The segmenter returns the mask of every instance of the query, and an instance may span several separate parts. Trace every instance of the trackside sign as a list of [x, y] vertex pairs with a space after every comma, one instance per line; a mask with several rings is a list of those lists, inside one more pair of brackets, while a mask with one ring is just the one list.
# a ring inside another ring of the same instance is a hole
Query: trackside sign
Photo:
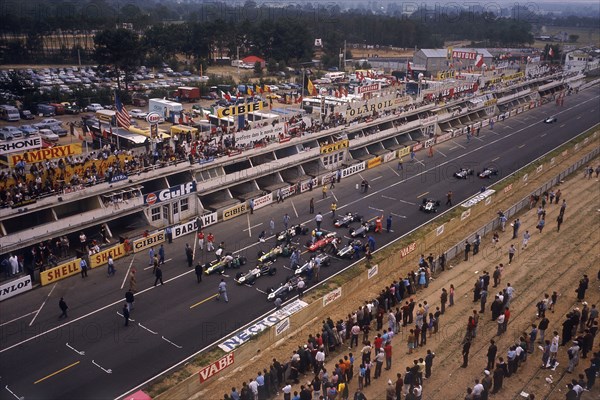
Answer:
[[213, 376], [217, 374], [226, 368], [234, 364], [234, 354], [235, 353], [231, 352], [220, 359], [209, 365], [199, 370], [198, 376], [201, 384]]
[[42, 147], [42, 141], [40, 137], [33, 137], [21, 139], [14, 139], [10, 141], [7, 141], [0, 143], [0, 155], [16, 152], [23, 151], [27, 151], [35, 149], [38, 149]]
[[0, 302], [12, 297], [16, 295], [27, 291], [32, 289], [32, 282], [31, 277], [28, 275], [7, 283], [0, 285]]
[[271, 327], [278, 324], [293, 314], [306, 307], [308, 304], [300, 300], [295, 300], [295, 301], [285, 306], [264, 318], [254, 322], [249, 326], [242, 330], [237, 332], [227, 339], [218, 345], [222, 350], [228, 353], [248, 341], [254, 336]]
[[462, 204], [462, 207], [467, 208], [469, 208], [484, 200], [488, 197], [495, 193], [495, 190], [491, 189], [489, 189], [473, 197]]

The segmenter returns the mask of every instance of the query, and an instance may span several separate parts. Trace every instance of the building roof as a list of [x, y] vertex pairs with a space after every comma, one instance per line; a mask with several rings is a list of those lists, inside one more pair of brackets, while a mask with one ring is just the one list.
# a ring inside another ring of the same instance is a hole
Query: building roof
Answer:
[[244, 58], [243, 59], [242, 61], [246, 63], [254, 63], [258, 62], [262, 63], [266, 61], [265, 60], [257, 56], [248, 56]]
[[[435, 58], [447, 58], [447, 49], [420, 49], [426, 57]], [[492, 54], [486, 49], [480, 48], [453, 48], [452, 51], [467, 52], [476, 52], [483, 55], [484, 58], [493, 58]]]

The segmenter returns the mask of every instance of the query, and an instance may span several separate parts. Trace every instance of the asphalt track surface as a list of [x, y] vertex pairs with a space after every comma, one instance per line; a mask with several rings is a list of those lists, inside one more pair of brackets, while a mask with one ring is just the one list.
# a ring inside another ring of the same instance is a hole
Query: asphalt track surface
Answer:
[[[228, 284], [229, 303], [214, 301], [220, 276], [207, 277], [198, 285], [194, 272], [186, 267], [184, 249], [185, 243], [195, 243], [192, 234], [165, 245], [167, 264], [163, 267], [165, 285], [155, 287], [151, 269], [147, 269], [148, 255], [144, 252], [116, 261], [117, 275], [107, 278], [105, 267], [90, 271], [88, 278], [72, 277], [3, 302], [0, 309], [0, 399], [98, 399], [114, 398], [126, 392], [274, 308], [266, 299], [267, 288], [279, 286], [292, 271], [288, 270], [289, 259], [277, 259], [278, 274], [260, 278], [253, 287], [239, 286], [233, 281], [236, 270], [227, 270], [225, 277]], [[313, 216], [308, 214], [309, 197], [315, 197], [315, 211], [324, 213], [323, 229], [334, 231], [332, 220], [327, 213], [334, 196], [337, 201], [339, 213], [358, 212], [368, 220], [382, 214], [393, 215], [393, 232], [374, 235], [378, 248], [436, 216], [417, 210], [423, 197], [439, 199], [442, 204], [439, 211], [445, 211], [445, 193], [453, 190], [455, 206], [478, 191], [598, 123], [600, 102], [597, 90], [593, 88], [565, 98], [563, 108], [551, 103], [495, 124], [494, 129], [485, 128], [468, 143], [465, 135], [438, 145], [433, 158], [428, 158], [426, 150], [419, 152], [414, 165], [404, 159], [404, 171], [397, 171], [397, 161], [391, 162], [342, 180], [322, 201], [320, 189], [289, 198], [284, 203], [265, 207], [248, 216], [244, 216], [210, 227], [218, 242], [225, 241], [227, 251], [238, 251], [250, 260], [240, 271], [246, 271], [255, 264], [258, 249], [268, 250], [275, 243], [272, 237], [265, 243], [258, 243], [258, 233], [264, 229], [269, 233], [269, 219], [274, 218], [277, 232], [283, 228], [283, 214], [288, 213], [292, 223], [306, 222], [309, 227], [314, 227]], [[130, 263], [137, 268], [137, 294], [129, 328], [124, 326], [124, 318], [119, 315], [128, 285], [121, 286]], [[476, 172], [491, 164], [500, 170], [499, 175], [490, 180], [479, 179], [476, 175], [466, 180], [458, 180], [451, 175], [460, 167], [472, 168]], [[320, 269], [322, 277], [327, 277], [348, 265], [351, 261], [334, 259], [330, 267]], [[63, 296], [69, 306], [69, 318], [59, 320], [58, 300]], [[362, 178], [367, 179], [371, 187], [366, 195], [355, 189]], [[540, 121], [550, 115], [557, 115], [558, 123], [545, 124]], [[196, 260], [212, 259], [214, 255], [197, 252]], [[337, 229], [338, 235], [348, 235], [348, 229]], [[310, 237], [304, 235], [299, 242], [302, 246]]]

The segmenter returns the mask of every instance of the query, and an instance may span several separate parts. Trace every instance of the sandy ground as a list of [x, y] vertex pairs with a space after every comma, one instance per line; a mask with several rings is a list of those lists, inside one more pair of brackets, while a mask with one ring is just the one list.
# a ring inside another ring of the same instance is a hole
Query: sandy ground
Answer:
[[[401, 332], [393, 340], [394, 354], [393, 367], [364, 392], [368, 399], [384, 399], [387, 379], [395, 381], [397, 372], [404, 372], [415, 358], [424, 357], [428, 348], [436, 353], [432, 376], [424, 385], [424, 399], [463, 399], [468, 386], [473, 386], [475, 378], [481, 378], [486, 364], [486, 354], [489, 341], [496, 334], [497, 324], [491, 321], [489, 308], [495, 292], [490, 291], [485, 316], [481, 319], [476, 340], [471, 347], [470, 366], [465, 369], [458, 368], [462, 362], [460, 342], [464, 335], [467, 320], [473, 309], [479, 309], [479, 303], [473, 303], [472, 287], [482, 270], [492, 273], [496, 264], [508, 262], [507, 250], [510, 243], [515, 243], [520, 250], [522, 233], [528, 229], [532, 235], [528, 248], [518, 253], [511, 266], [505, 268], [501, 288], [509, 281], [516, 290], [516, 296], [511, 305], [512, 313], [507, 333], [497, 339], [498, 355], [506, 358], [506, 351], [536, 320], [536, 304], [544, 294], [556, 291], [561, 294], [555, 314], [549, 314], [550, 324], [547, 334], [561, 327], [563, 317], [576, 303], [575, 287], [584, 272], [592, 279], [586, 300], [591, 304], [600, 304], [597, 276], [600, 253], [596, 247], [600, 239], [600, 188], [598, 179], [584, 180], [580, 171], [559, 187], [569, 204], [560, 233], [556, 232], [556, 218], [560, 206], [548, 206], [546, 227], [542, 235], [536, 230], [537, 216], [534, 209], [520, 215], [522, 223], [519, 240], [511, 240], [511, 232], [500, 233], [500, 243], [497, 250], [491, 244], [491, 235], [484, 237], [479, 255], [466, 262], [455, 263], [454, 267], [433, 281], [428, 288], [416, 295], [417, 303], [426, 299], [433, 309], [438, 305], [441, 288], [454, 284], [456, 291], [456, 306], [447, 310], [440, 323], [440, 332], [429, 339], [427, 347], [419, 349], [411, 355], [407, 355], [406, 332]], [[564, 399], [565, 384], [590, 365], [588, 360], [582, 360], [574, 375], [566, 374], [566, 349], [559, 350], [559, 367], [554, 371], [540, 370], [541, 352], [537, 347], [535, 352], [513, 377], [505, 379], [503, 391], [494, 398], [501, 399], [519, 398], [521, 391], [536, 394], [536, 398]], [[334, 320], [344, 317], [349, 307], [353, 308], [380, 290], [374, 287], [344, 297], [344, 302], [333, 316]], [[232, 384], [239, 387], [242, 379], [254, 375], [254, 368], [267, 366], [265, 361], [257, 359], [249, 369], [242, 367], [249, 375], [236, 378], [234, 383], [226, 379], [211, 389], [211, 393], [225, 392]], [[288, 360], [292, 351], [300, 342], [296, 339], [291, 339], [282, 345], [264, 352], [270, 358], [275, 357], [280, 360]], [[483, 215], [469, 222], [469, 226], [449, 240], [459, 241], [474, 226], [481, 226], [495, 216], [491, 210], [489, 215]], [[316, 332], [321, 317], [315, 316], [315, 322], [303, 328], [303, 332]], [[550, 177], [545, 175], [535, 182], [530, 182], [530, 188], [536, 187]], [[584, 394], [583, 399], [598, 398], [598, 392]], [[545, 378], [552, 374], [554, 382], [551, 386], [545, 382]], [[312, 373], [300, 378], [302, 383], [312, 379]], [[569, 158], [572, 163], [581, 156], [581, 152]], [[516, 193], [508, 200], [511, 205], [518, 197]], [[355, 379], [350, 388], [353, 394], [357, 384]], [[346, 350], [331, 358], [346, 354]], [[594, 347], [598, 352], [598, 339]]]

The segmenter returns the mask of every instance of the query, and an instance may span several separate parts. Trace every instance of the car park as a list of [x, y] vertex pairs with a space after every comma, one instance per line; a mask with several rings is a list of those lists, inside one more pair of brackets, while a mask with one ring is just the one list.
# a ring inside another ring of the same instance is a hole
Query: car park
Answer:
[[419, 206], [419, 210], [423, 211], [427, 213], [436, 213], [437, 209], [440, 205], [440, 201], [428, 198], [424, 198], [421, 205]]
[[49, 129], [40, 129], [39, 132], [40, 137], [45, 140], [51, 142], [56, 142], [59, 140], [59, 136]]
[[458, 178], [459, 179], [466, 179], [474, 174], [474, 172], [472, 169], [466, 168], [461, 168], [456, 172], [454, 173], [454, 177]]
[[488, 166], [481, 171], [478, 176], [481, 178], [487, 178], [489, 179], [493, 176], [499, 175], [497, 174], [499, 173], [498, 169], [494, 168], [495, 167]]

